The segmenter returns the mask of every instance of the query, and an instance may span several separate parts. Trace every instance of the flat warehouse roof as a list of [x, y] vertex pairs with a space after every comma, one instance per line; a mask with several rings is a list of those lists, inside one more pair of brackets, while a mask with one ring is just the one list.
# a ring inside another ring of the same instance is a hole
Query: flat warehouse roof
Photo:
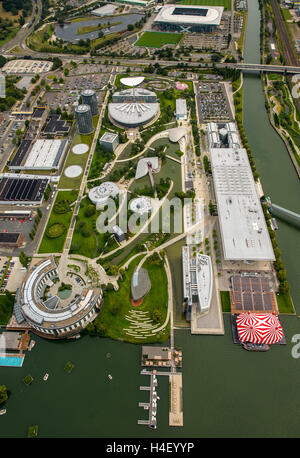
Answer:
[[275, 259], [273, 250], [263, 212], [256, 190], [255, 184], [247, 154], [245, 149], [220, 148], [216, 149], [212, 148], [210, 151], [211, 155], [211, 164], [218, 209], [219, 219], [223, 245], [224, 258], [231, 260], [267, 260], [272, 261]]
[[0, 232], [0, 243], [16, 243], [18, 240], [20, 236], [20, 233], [8, 232]]
[[24, 165], [24, 168], [31, 169], [49, 169], [56, 168], [58, 165], [62, 156], [62, 154], [65, 149], [68, 140], [44, 140], [38, 139], [34, 144], [30, 152]]

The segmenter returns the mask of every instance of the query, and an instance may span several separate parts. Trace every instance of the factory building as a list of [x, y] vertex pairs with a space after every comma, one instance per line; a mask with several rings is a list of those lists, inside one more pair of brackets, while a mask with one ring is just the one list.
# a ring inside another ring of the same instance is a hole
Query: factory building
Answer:
[[75, 109], [75, 116], [77, 120], [78, 124], [79, 133], [82, 134], [89, 134], [93, 132], [94, 130], [92, 115], [90, 106], [88, 105], [78, 105]]
[[256, 187], [253, 176], [247, 153], [245, 149], [220, 148], [216, 149], [212, 148], [210, 151], [212, 172], [219, 217], [219, 221], [222, 240], [224, 259], [249, 262], [260, 261], [274, 261], [275, 257], [260, 201], [257, 194]]

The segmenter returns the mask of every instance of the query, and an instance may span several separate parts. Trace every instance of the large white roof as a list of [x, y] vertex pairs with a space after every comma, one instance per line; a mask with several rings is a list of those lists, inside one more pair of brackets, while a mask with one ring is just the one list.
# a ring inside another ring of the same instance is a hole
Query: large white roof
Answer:
[[268, 260], [270, 261], [275, 259], [273, 250], [265, 220], [261, 205], [256, 190], [255, 184], [246, 150], [242, 148], [238, 149], [224, 148], [210, 149], [211, 157], [211, 164], [215, 191], [218, 207], [218, 211], [225, 259], [234, 260]]
[[110, 198], [115, 198], [119, 193], [119, 189], [117, 185], [113, 182], [108, 181], [103, 183], [99, 186], [95, 187], [90, 190], [88, 195], [90, 200], [96, 205], [99, 204], [104, 203]]
[[133, 87], [137, 86], [143, 82], [145, 78], [146, 77], [129, 77], [127, 78], [121, 78], [120, 81], [124, 86]]
[[[209, 25], [219, 25], [221, 21], [222, 14], [224, 9], [223, 7], [211, 6], [184, 5], [183, 5], [167, 5], [163, 6], [154, 20], [154, 22], [160, 22], [182, 24]], [[192, 14], [194, 10], [203, 11], [207, 10], [205, 15]], [[181, 10], [186, 9], [186, 14], [176, 14], [176, 8], [178, 12], [179, 7]]]
[[47, 140], [38, 139], [34, 144], [28, 156], [24, 165], [24, 169], [48, 169], [57, 168], [63, 153], [67, 144], [67, 140], [53, 140], [45, 139]]
[[148, 123], [155, 117], [159, 110], [159, 102], [151, 103], [129, 102], [127, 103], [109, 103], [108, 108], [110, 116], [118, 123], [127, 126], [135, 126]]

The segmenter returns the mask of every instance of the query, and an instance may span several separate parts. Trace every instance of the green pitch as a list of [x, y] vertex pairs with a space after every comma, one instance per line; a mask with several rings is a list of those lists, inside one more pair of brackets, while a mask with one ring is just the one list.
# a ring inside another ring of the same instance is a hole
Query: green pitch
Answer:
[[146, 47], [159, 48], [166, 44], [177, 44], [180, 40], [183, 34], [177, 33], [152, 32], [146, 31], [141, 37], [135, 44], [135, 46], [142, 46]]
[[231, 0], [182, 0], [178, 3], [188, 5], [207, 6], [222, 6], [227, 10], [231, 10]]

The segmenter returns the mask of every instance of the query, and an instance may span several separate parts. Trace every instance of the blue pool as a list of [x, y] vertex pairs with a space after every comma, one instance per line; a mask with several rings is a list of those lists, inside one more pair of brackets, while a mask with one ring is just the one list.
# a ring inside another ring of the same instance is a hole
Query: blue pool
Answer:
[[24, 356], [22, 357], [10, 356], [0, 355], [0, 366], [20, 367], [22, 366], [24, 358]]

